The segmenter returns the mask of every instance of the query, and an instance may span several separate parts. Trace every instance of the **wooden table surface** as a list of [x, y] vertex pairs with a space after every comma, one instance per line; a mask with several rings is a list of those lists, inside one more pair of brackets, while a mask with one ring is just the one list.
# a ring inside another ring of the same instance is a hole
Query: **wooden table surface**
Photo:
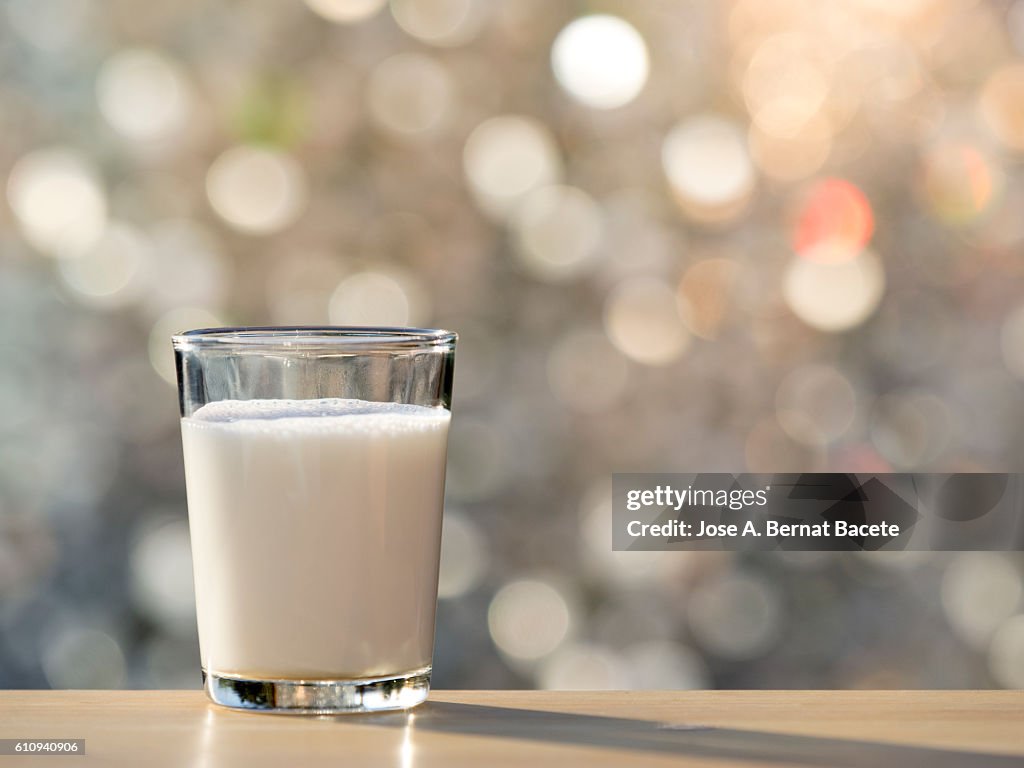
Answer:
[[869, 767], [1024, 766], [1024, 691], [835, 691], [549, 692], [513, 691], [433, 692], [427, 703], [407, 713], [326, 717], [287, 716], [234, 712], [209, 704], [199, 691], [0, 691], [0, 739], [86, 739], [85, 756], [0, 756], [0, 766], [87, 765], [180, 766], [395, 766], [399, 768], [524, 765], [534, 768], [580, 766], [860, 766]]

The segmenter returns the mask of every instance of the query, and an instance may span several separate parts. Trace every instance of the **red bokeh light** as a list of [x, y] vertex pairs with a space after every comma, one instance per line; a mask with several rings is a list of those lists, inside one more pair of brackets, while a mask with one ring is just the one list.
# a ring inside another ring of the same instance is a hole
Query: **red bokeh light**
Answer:
[[855, 185], [843, 179], [831, 178], [820, 182], [812, 188], [800, 210], [794, 234], [794, 248], [803, 257], [821, 261], [840, 261], [854, 257], [869, 242], [874, 230], [874, 218], [870, 204], [863, 192]]

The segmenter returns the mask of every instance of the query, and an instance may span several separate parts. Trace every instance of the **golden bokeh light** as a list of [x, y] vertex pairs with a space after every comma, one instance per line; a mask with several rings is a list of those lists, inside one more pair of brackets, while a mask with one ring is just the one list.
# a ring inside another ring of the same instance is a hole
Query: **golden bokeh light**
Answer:
[[495, 595], [488, 609], [488, 624], [493, 641], [500, 651], [518, 661], [536, 661], [554, 652], [568, 636], [572, 627], [572, 614], [567, 600], [555, 586], [544, 580], [533, 578], [524, 578], [506, 583]]
[[709, 220], [728, 218], [736, 214], [753, 190], [756, 179], [744, 133], [737, 123], [717, 115], [706, 114], [690, 118], [676, 125], [667, 135], [662, 146], [662, 165], [672, 191], [681, 207], [695, 218]]
[[161, 53], [145, 49], [127, 49], [119, 52], [105, 62], [97, 78], [96, 89], [99, 109], [112, 128], [127, 139], [140, 142], [149, 142], [173, 138], [185, 129], [191, 107], [190, 87], [179, 66]]
[[656, 366], [665, 365], [677, 359], [689, 346], [691, 339], [683, 320], [683, 307], [681, 300], [666, 282], [652, 277], [634, 277], [619, 283], [605, 300], [604, 315], [605, 330], [614, 345], [625, 355], [640, 363]]
[[376, 269], [357, 272], [346, 277], [339, 283], [329, 299], [328, 311], [331, 323], [337, 325], [365, 325], [398, 326], [422, 325], [430, 315], [429, 300], [423, 288], [417, 279], [406, 271], [395, 267]]
[[979, 104], [982, 117], [985, 123], [999, 141], [1012, 150], [1024, 152], [1024, 110], [1021, 105], [1024, 101], [1024, 63], [1015, 63], [995, 71], [988, 78], [980, 95]]
[[748, 142], [752, 159], [760, 170], [767, 176], [779, 181], [787, 182], [806, 178], [819, 171], [828, 159], [833, 144], [833, 129], [828, 119], [820, 115], [808, 120], [793, 136], [780, 137], [768, 133], [755, 123], [749, 127]]
[[417, 53], [402, 53], [389, 58], [377, 65], [370, 77], [367, 91], [369, 112], [379, 126], [390, 132], [404, 136], [427, 134], [438, 131], [451, 116], [455, 98], [454, 87], [446, 69], [431, 58]]
[[223, 152], [209, 168], [206, 181], [207, 196], [214, 211], [228, 224], [239, 231], [255, 235], [269, 234], [285, 228], [293, 223], [304, 211], [308, 195], [306, 175], [300, 164], [289, 154], [268, 147], [248, 145], [239, 145]]
[[800, 38], [790, 35], [782, 35], [763, 41], [751, 59], [743, 79], [742, 89], [746, 105], [755, 124], [768, 135], [786, 138], [796, 136], [816, 116], [823, 105], [828, 92], [828, 82], [824, 74], [813, 60], [801, 53]]
[[881, 300], [885, 287], [885, 274], [880, 260], [873, 252], [865, 250], [853, 258], [842, 261], [815, 260], [797, 257], [790, 261], [783, 278], [783, 293], [786, 303], [796, 316], [812, 327], [825, 332], [841, 332], [855, 327], [866, 321], [874, 312]]
[[743, 268], [736, 260], [715, 257], [696, 262], [687, 269], [679, 283], [679, 292], [689, 310], [685, 318], [688, 327], [695, 335], [707, 339], [716, 339], [727, 320], [734, 305], [735, 293]]
[[559, 282], [578, 277], [594, 267], [603, 234], [602, 213], [597, 203], [585, 192], [575, 187], [561, 186], [550, 186], [537, 189], [526, 196], [513, 217], [511, 224], [516, 234], [517, 249], [521, 262], [528, 273], [541, 280]]
[[384, 7], [386, 0], [305, 0], [308, 7], [318, 15], [329, 21], [340, 24], [355, 24], [366, 20], [375, 15]]
[[552, 48], [552, 65], [556, 79], [569, 94], [585, 105], [600, 109], [612, 109], [624, 106], [637, 97], [647, 81], [649, 67], [648, 52], [643, 39], [634, 27], [621, 18], [609, 15], [589, 15], [574, 20], [559, 33]]
[[922, 192], [926, 203], [941, 220], [953, 225], [965, 225], [975, 221], [993, 202], [1002, 184], [1001, 176], [994, 166], [989, 156], [976, 146], [961, 142], [942, 142], [933, 147], [925, 156], [922, 183]]
[[34, 248], [49, 256], [77, 256], [94, 244], [102, 234], [107, 223], [108, 201], [96, 168], [90, 160], [72, 148], [60, 146], [33, 151], [22, 156], [11, 170], [7, 186], [7, 198], [23, 236]]
[[441, 47], [452, 47], [466, 44], [479, 33], [487, 11], [487, 3], [480, 0], [391, 0], [390, 5], [392, 15], [399, 26], [407, 33], [422, 42]]
[[60, 260], [59, 267], [61, 277], [67, 287], [84, 303], [99, 307], [111, 307], [122, 306], [141, 297], [143, 277], [147, 268], [154, 259], [153, 246], [148, 237], [136, 228], [120, 222], [110, 222], [105, 232], [93, 246], [79, 256]]
[[480, 207], [488, 214], [499, 218], [508, 215], [529, 192], [538, 187], [559, 182], [562, 175], [562, 163], [558, 147], [549, 129], [534, 119], [516, 115], [503, 115], [488, 119], [477, 126], [466, 141], [463, 153], [464, 171], [471, 191]]

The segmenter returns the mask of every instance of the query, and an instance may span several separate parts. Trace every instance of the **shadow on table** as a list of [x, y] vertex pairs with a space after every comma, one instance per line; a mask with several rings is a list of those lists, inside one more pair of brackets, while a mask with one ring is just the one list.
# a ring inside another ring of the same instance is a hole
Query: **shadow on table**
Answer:
[[878, 768], [889, 766], [904, 768], [928, 768], [1024, 766], [1024, 758], [1016, 756], [890, 744], [878, 742], [782, 734], [703, 726], [682, 726], [643, 720], [529, 710], [481, 705], [438, 702], [426, 702], [413, 712], [368, 716], [363, 723], [386, 727], [404, 728], [411, 725], [415, 731], [516, 739], [553, 744], [643, 751], [684, 757], [849, 768]]

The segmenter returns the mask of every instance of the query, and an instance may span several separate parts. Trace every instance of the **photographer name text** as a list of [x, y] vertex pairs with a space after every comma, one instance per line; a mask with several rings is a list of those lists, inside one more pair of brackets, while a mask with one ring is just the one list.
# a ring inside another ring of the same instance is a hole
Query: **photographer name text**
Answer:
[[885, 522], [869, 524], [858, 524], [839, 520], [810, 524], [794, 524], [768, 519], [758, 522], [749, 520], [741, 525], [733, 523], [728, 524], [712, 523], [702, 520], [691, 522], [673, 520], [660, 523], [647, 523], [637, 520], [630, 521], [626, 527], [628, 535], [633, 538], [662, 537], [675, 539], [696, 538], [725, 538], [764, 537], [775, 538], [896, 537], [901, 533], [898, 525]]

